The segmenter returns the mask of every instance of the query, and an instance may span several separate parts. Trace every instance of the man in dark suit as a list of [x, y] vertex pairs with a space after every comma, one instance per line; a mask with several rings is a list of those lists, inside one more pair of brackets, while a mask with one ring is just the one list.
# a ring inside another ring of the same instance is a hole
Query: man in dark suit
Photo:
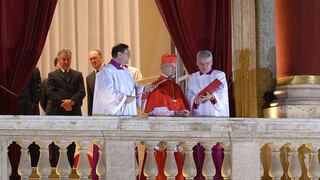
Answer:
[[98, 50], [93, 50], [89, 52], [89, 60], [91, 64], [94, 69], [86, 78], [87, 92], [88, 111], [88, 115], [91, 116], [92, 116], [92, 110], [94, 91], [95, 81], [96, 73], [99, 72], [103, 65], [102, 61], [102, 55], [100, 51]]
[[[62, 49], [57, 54], [59, 69], [49, 73], [48, 76], [48, 80], [46, 88], [46, 93], [48, 98], [52, 103], [51, 112], [47, 115], [66, 115], [64, 116], [73, 115], [77, 115], [82, 116], [81, 108], [83, 99], [85, 95], [84, 83], [82, 73], [81, 73], [70, 68], [71, 62], [71, 58], [72, 54], [69, 49]], [[74, 162], [75, 144], [74, 142], [68, 146], [67, 151], [69, 162], [72, 168]]]
[[33, 73], [29, 82], [27, 86], [20, 94], [19, 93], [18, 100], [19, 114], [22, 115], [39, 115], [39, 108], [37, 112], [36, 110], [38, 108], [34, 106], [38, 106], [40, 98], [40, 84], [38, 84], [39, 80], [39, 78], [41, 83], [41, 78], [39, 69], [36, 67], [33, 71]]
[[58, 52], [57, 58], [58, 58], [59, 69], [49, 73], [48, 76], [48, 80], [46, 88], [46, 92], [48, 99], [52, 101], [52, 111], [49, 115], [82, 115], [81, 108], [83, 99], [85, 95], [84, 85], [83, 78], [81, 73], [70, 68], [71, 62], [71, 51], [67, 49], [63, 49]]
[[[48, 78], [47, 78], [43, 79], [43, 80], [41, 84], [41, 93], [40, 104], [43, 110], [46, 114], [52, 114], [51, 111], [52, 107], [51, 109], [52, 104], [51, 100], [48, 100], [46, 92], [46, 88], [48, 80]], [[57, 63], [58, 62], [58, 58], [56, 56], [54, 60], [54, 65], [55, 69], [59, 69], [59, 67]]]

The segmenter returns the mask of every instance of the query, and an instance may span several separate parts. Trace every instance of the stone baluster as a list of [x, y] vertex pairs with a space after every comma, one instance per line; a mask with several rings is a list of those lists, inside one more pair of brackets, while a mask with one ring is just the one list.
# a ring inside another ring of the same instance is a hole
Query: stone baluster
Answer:
[[67, 157], [67, 148], [71, 141], [68, 141], [62, 140], [60, 141], [55, 141], [55, 144], [59, 146], [60, 150], [58, 151], [60, 152], [59, 159], [56, 169], [56, 172], [59, 176], [61, 180], [68, 180], [71, 172], [71, 168]]
[[224, 159], [222, 165], [221, 173], [224, 179], [224, 180], [228, 180], [231, 179], [232, 172], [231, 161], [231, 145], [228, 143], [222, 143], [222, 145], [224, 149]]
[[[12, 174], [12, 168], [11, 167], [10, 161], [9, 158], [7, 158], [7, 174], [6, 177], [4, 179], [9, 179], [10, 175]], [[7, 155], [7, 154], [6, 154]], [[8, 157], [8, 156], [7, 157]]]
[[31, 161], [30, 157], [28, 153], [28, 146], [30, 145], [30, 141], [26, 140], [21, 140], [23, 141], [18, 142], [21, 147], [21, 155], [18, 168], [18, 173], [21, 177], [21, 180], [28, 180], [32, 172]]
[[207, 178], [205, 179], [213, 179], [213, 177], [216, 173], [215, 165], [214, 164], [212, 157], [212, 153], [210, 145], [204, 145], [206, 150], [205, 153], [205, 157], [202, 170], [202, 174]]
[[147, 153], [145, 165], [144, 170], [144, 174], [147, 178], [148, 179], [155, 179], [155, 177], [158, 173], [158, 170], [154, 155], [154, 152], [153, 145], [158, 143], [154, 142], [149, 142], [149, 144], [147, 146]]
[[260, 161], [260, 178], [262, 178], [264, 174], [264, 169], [262, 161]]
[[105, 145], [103, 141], [96, 141], [95, 143], [99, 148], [99, 157], [98, 162], [96, 168], [96, 172], [99, 177], [100, 180], [105, 180], [106, 178], [106, 165], [105, 160], [106, 160], [104, 151], [105, 149]]
[[49, 140], [39, 140], [35, 142], [39, 145], [40, 149], [40, 155], [39, 160], [37, 166], [37, 173], [39, 176], [41, 180], [45, 180], [48, 179], [48, 178], [51, 173], [51, 166], [49, 160], [49, 156], [48, 145], [49, 145], [51, 141]]
[[298, 157], [298, 151], [299, 145], [293, 143], [292, 145], [291, 143], [291, 151], [289, 153], [289, 162], [288, 173], [289, 177], [293, 180], [299, 180], [300, 175], [301, 177], [302, 172], [300, 164]]
[[185, 151], [185, 156], [183, 170], [183, 174], [186, 180], [193, 180], [193, 178], [197, 175], [197, 171], [193, 156], [192, 146], [197, 143], [193, 143], [189, 142], [190, 146], [185, 144], [184, 144], [183, 148]]
[[281, 148], [280, 144], [276, 143], [273, 143], [272, 146], [272, 159], [270, 165], [271, 167], [269, 169], [269, 176], [273, 178], [273, 180], [280, 180], [283, 174], [283, 170], [280, 159], [280, 148]]
[[90, 165], [88, 159], [87, 152], [88, 154], [88, 147], [90, 143], [89, 141], [84, 140], [80, 140], [76, 142], [76, 144], [79, 148], [80, 151], [78, 165], [76, 171], [79, 176], [80, 180], [87, 180], [89, 175], [90, 175], [91, 171]]
[[320, 166], [318, 157], [318, 153], [319, 145], [317, 144], [313, 144], [312, 146], [312, 150], [310, 154], [310, 158], [309, 163], [307, 162], [306, 166], [308, 170], [307, 175], [308, 173], [308, 177], [312, 180], [318, 180], [320, 176]]
[[0, 179], [9, 179], [9, 177], [11, 174], [11, 167], [8, 155], [8, 151], [9, 141], [10, 143], [12, 142], [8, 140], [8, 137], [1, 137], [0, 140], [0, 162], [8, 162], [6, 163], [1, 163], [0, 166]]
[[172, 143], [168, 143], [166, 147], [167, 147], [167, 156], [164, 171], [165, 169], [165, 175], [166, 175], [168, 180], [174, 180], [176, 175], [177, 175], [178, 171], [178, 170], [176, 162], [174, 155], [174, 149], [176, 146], [176, 144]]
[[306, 168], [307, 174], [310, 168], [311, 158], [310, 159], [313, 147], [312, 144], [306, 143], [305, 144], [306, 148], [311, 151], [309, 152], [305, 152], [303, 155], [303, 162]]

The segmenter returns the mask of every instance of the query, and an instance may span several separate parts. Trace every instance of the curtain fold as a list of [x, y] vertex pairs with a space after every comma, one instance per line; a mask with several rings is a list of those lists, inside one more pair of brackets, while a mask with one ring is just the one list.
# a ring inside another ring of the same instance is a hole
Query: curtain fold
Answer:
[[26, 0], [22, 1], [18, 0], [13, 0], [9, 1], [0, 1], [0, 26], [1, 24], [0, 33], [1, 40], [0, 49], [1, 47], [0, 56], [0, 95], [1, 99], [0, 114], [17, 114], [17, 98], [13, 94], [19, 94], [26, 86], [29, 80], [41, 54], [47, 35], [52, 19], [57, 2], [57, 0]]
[[214, 59], [213, 64], [214, 68], [225, 72], [227, 77], [226, 76], [229, 86], [229, 95], [230, 115], [234, 116], [234, 106], [232, 82], [232, 71], [231, 22], [231, 0], [155, 0], [161, 15], [180, 55], [184, 65], [186, 68], [189, 74], [196, 72], [198, 68], [196, 64], [196, 55], [199, 50], [203, 50], [205, 49], [213, 52]]

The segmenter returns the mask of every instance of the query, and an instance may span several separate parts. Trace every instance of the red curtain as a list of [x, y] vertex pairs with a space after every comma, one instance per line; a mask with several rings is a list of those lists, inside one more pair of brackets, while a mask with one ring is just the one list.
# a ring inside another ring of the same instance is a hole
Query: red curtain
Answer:
[[213, 64], [214, 68], [225, 72], [229, 86], [230, 115], [233, 116], [234, 114], [233, 87], [232, 89], [232, 64], [231, 31], [231, 0], [156, 0], [156, 3], [168, 30], [174, 42], [184, 64], [189, 74], [196, 72], [198, 68], [196, 64], [196, 55], [199, 50], [209, 50], [213, 52], [214, 58]]
[[275, 22], [276, 44], [276, 62], [277, 78], [299, 75], [320, 75], [320, 34], [320, 0], [275, 0]]
[[[0, 3], [0, 36], [1, 40], [0, 49], [0, 97], [1, 101], [0, 106], [0, 114], [17, 114], [17, 100], [14, 94], [19, 94], [27, 84], [37, 63], [43, 48], [51, 22], [57, 2], [57, 0], [2, 0]], [[8, 93], [8, 90], [14, 93]]]

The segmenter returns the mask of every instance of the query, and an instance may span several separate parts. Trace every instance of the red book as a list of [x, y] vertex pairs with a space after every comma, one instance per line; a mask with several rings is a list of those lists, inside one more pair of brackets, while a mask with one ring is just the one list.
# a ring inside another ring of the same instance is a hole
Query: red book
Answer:
[[207, 91], [209, 93], [211, 94], [213, 92], [222, 84], [220, 80], [216, 79], [214, 80], [208, 85], [197, 94], [200, 96], [205, 96]]

